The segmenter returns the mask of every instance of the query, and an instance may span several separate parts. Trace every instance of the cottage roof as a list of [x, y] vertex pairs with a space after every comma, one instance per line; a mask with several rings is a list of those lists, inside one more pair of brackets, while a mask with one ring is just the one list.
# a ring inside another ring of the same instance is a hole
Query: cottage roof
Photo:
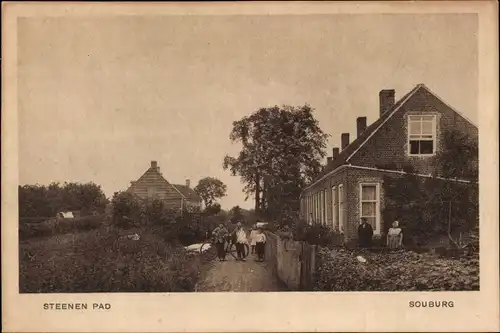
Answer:
[[[171, 186], [183, 197], [187, 200], [194, 201], [201, 201], [201, 197], [192, 189], [191, 188], [184, 185], [172, 184], [166, 180], [163, 176], [156, 164], [154, 161], [154, 165], [153, 165], [140, 177], [139, 178], [135, 183], [139, 182], [146, 177], [147, 174], [155, 173], [159, 178], [167, 184]], [[129, 187], [129, 189], [127, 190], [129, 190], [133, 187]]]
[[198, 201], [202, 200], [201, 199], [199, 195], [191, 188], [184, 185], [174, 184], [172, 184], [187, 200]]

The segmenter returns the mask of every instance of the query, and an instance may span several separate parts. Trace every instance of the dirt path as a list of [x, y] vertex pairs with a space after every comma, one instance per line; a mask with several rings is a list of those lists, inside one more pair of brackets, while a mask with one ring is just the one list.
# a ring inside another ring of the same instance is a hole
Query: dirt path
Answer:
[[240, 292], [278, 291], [285, 290], [273, 275], [272, 271], [266, 262], [256, 262], [251, 254], [245, 262], [236, 261], [233, 257], [228, 255], [227, 260], [223, 262], [215, 261], [212, 263], [210, 269], [203, 275], [200, 283], [198, 284], [197, 291], [212, 292], [221, 292], [225, 291]]

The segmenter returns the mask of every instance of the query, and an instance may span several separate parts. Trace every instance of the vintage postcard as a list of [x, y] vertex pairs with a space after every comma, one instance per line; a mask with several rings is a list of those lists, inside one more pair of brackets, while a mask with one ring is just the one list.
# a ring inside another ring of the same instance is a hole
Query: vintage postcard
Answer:
[[298, 2], [32, 3], [10, 2], [2, 4], [2, 323], [5, 332], [235, 332], [496, 331], [500, 329], [498, 262], [498, 6], [496, 1], [450, 2], [348, 2]]

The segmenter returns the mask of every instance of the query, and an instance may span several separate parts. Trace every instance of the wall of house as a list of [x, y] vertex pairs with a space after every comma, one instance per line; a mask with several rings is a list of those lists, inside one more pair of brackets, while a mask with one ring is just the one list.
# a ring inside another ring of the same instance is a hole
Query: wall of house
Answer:
[[[305, 196], [310, 197], [322, 191], [326, 191], [326, 219], [323, 224], [328, 226], [333, 227], [333, 213], [332, 188], [334, 185], [336, 189], [335, 194], [335, 202], [339, 203], [338, 202], [338, 187], [342, 184], [344, 188], [344, 198], [347, 192], [346, 188], [347, 176], [347, 170], [341, 170], [335, 174], [328, 177], [324, 180], [307, 191], [306, 190]], [[335, 214], [335, 220], [337, 221], [337, 225], [344, 227], [346, 224], [346, 218], [347, 204], [345, 199], [344, 204], [343, 222], [339, 221], [338, 214], [338, 205]], [[309, 214], [311, 213], [311, 209], [305, 203], [305, 207], [306, 207], [304, 216], [309, 220]]]
[[370, 170], [348, 169], [347, 174], [346, 201], [349, 208], [346, 213], [347, 222], [345, 234], [346, 241], [357, 239], [357, 229], [361, 221], [360, 206], [360, 184], [365, 183], [376, 183], [379, 187], [379, 212], [378, 210], [380, 225], [380, 234], [382, 234], [385, 226], [385, 222], [381, 213], [385, 206], [385, 194], [383, 188], [383, 180], [384, 174], [377, 171]]
[[177, 190], [160, 176], [156, 171], [148, 170], [141, 178], [132, 184], [128, 191], [146, 199], [152, 194], [154, 198], [163, 200], [166, 206], [171, 209], [181, 209], [181, 196]]
[[[403, 105], [401, 109], [394, 114], [365, 144], [350, 160], [350, 164], [371, 167], [379, 167], [384, 164], [393, 163], [402, 165], [410, 164], [415, 168], [418, 173], [428, 174], [434, 172], [436, 165], [436, 157], [414, 157], [408, 156], [408, 123], [407, 119], [408, 115], [414, 112], [421, 114], [437, 115], [437, 150], [439, 150], [442, 144], [443, 133], [455, 129], [467, 134], [478, 143], [478, 129], [424, 88], [421, 88]], [[478, 164], [477, 161], [470, 161], [470, 163]]]

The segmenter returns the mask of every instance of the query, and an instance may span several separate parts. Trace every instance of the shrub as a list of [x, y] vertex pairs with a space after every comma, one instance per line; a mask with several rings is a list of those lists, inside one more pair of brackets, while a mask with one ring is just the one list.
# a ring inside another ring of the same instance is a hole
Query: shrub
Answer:
[[[430, 254], [419, 254], [409, 251], [402, 250], [393, 252], [374, 253], [363, 250], [335, 249], [334, 251], [325, 248], [320, 248], [317, 253], [317, 269], [315, 275], [315, 285], [314, 290], [319, 291], [446, 291], [479, 290], [479, 256], [463, 257], [459, 260], [438, 258]], [[356, 257], [360, 255], [366, 259], [365, 263], [358, 261]]]
[[342, 246], [344, 237], [342, 233], [337, 230], [333, 230], [328, 227], [323, 225], [317, 224], [310, 225], [303, 221], [299, 220], [293, 224], [291, 229], [293, 236], [294, 240], [300, 241], [304, 241], [311, 245], [334, 246]]
[[188, 245], [196, 243], [200, 243], [206, 239], [206, 234], [209, 230], [205, 224], [198, 222], [185, 223], [187, 224], [179, 223], [177, 230], [177, 237], [179, 241], [182, 245]]
[[105, 227], [85, 233], [52, 237], [47, 239], [20, 244], [20, 292], [72, 293], [81, 292], [176, 292], [193, 291], [200, 271], [200, 257], [190, 255], [181, 247], [167, 244], [154, 234], [136, 229], [131, 231], [140, 234], [140, 239], [136, 241], [123, 237], [132, 232], [109, 227]]
[[143, 216], [144, 210], [142, 201], [139, 198], [132, 194], [127, 192], [115, 192], [112, 199], [113, 215], [113, 223], [118, 226], [124, 228], [138, 227], [142, 224], [143, 220]]

